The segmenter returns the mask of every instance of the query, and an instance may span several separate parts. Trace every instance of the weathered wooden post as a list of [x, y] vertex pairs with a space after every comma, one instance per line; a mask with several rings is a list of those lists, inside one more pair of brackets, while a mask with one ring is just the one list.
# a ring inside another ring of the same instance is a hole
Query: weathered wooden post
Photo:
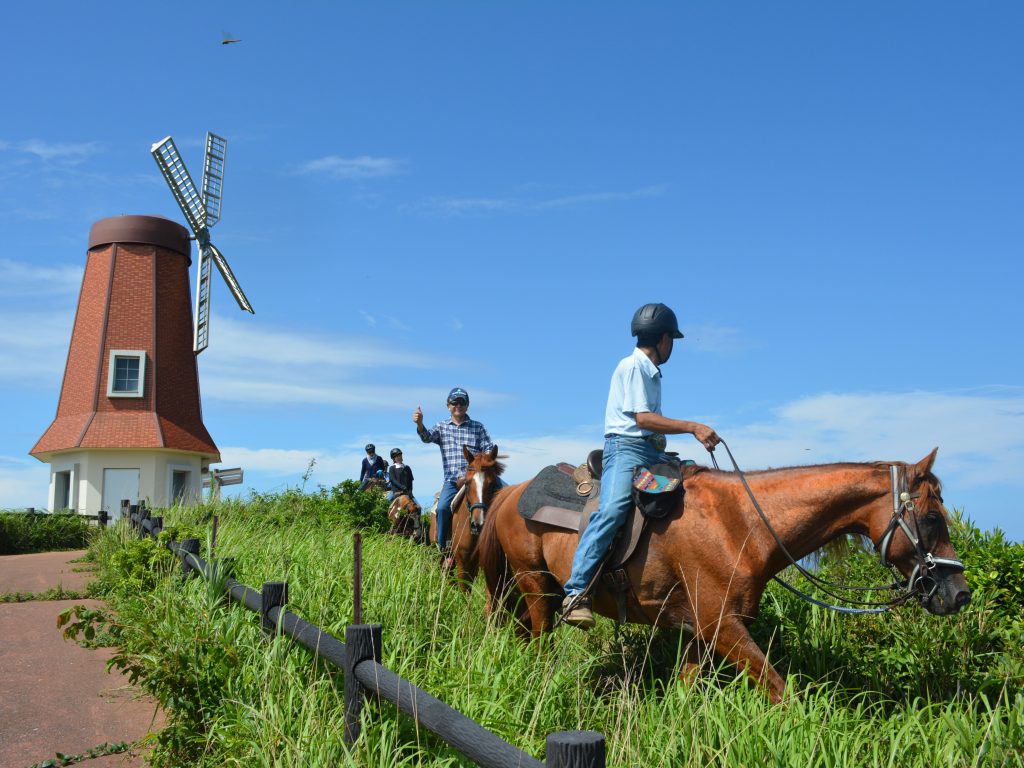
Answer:
[[354, 580], [353, 589], [354, 611], [354, 625], [362, 625], [362, 612], [361, 607], [362, 587], [362, 549], [361, 534], [357, 532], [353, 535], [354, 549]]
[[101, 529], [105, 529], [107, 527], [109, 520], [109, 513], [105, 510], [101, 509], [98, 513], [97, 517], [98, 521], [98, 524]]
[[365, 692], [355, 675], [355, 668], [361, 663], [368, 660], [380, 662], [382, 645], [382, 627], [378, 624], [371, 625], [351, 625], [346, 628], [345, 638], [344, 689], [344, 741], [351, 746], [360, 736], [360, 716], [365, 700]]
[[151, 534], [155, 539], [163, 529], [163, 516], [150, 517], [151, 521]]
[[137, 514], [139, 530], [139, 538], [146, 538], [148, 534], [145, 529], [143, 524], [145, 520], [149, 519], [150, 515], [150, 511], [144, 507], [140, 506], [139, 505]]
[[603, 735], [594, 731], [563, 731], [548, 735], [546, 742], [546, 754], [545, 765], [549, 768], [603, 768], [606, 764], [606, 747]]
[[287, 582], [265, 582], [262, 587], [261, 596], [261, 626], [268, 634], [275, 634], [277, 630], [277, 623], [269, 617], [271, 608], [282, 608], [286, 605], [288, 598], [288, 587]]
[[188, 538], [181, 542], [180, 549], [186, 553], [182, 560], [182, 581], [185, 581], [192, 572], [194, 568], [190, 560], [189, 555], [199, 556], [200, 548], [200, 542], [198, 538]]

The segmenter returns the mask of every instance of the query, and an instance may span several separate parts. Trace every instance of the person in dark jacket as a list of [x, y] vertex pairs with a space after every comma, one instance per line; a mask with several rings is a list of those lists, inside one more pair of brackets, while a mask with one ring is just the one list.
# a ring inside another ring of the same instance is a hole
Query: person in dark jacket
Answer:
[[387, 469], [388, 493], [388, 500], [392, 501], [400, 495], [406, 495], [413, 498], [413, 484], [414, 478], [411, 468], [403, 462], [403, 455], [401, 449], [393, 448], [390, 453], [393, 464]]
[[384, 480], [385, 472], [388, 466], [388, 462], [375, 453], [375, 445], [371, 443], [364, 446], [367, 456], [362, 460], [360, 476], [360, 491], [365, 490], [374, 478], [380, 478]]

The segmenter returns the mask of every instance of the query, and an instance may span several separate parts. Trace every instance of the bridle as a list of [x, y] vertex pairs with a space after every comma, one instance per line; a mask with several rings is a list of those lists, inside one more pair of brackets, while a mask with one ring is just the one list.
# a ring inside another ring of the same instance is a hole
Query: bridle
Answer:
[[[486, 515], [488, 507], [487, 503], [483, 502], [483, 492], [481, 487], [480, 494], [481, 501], [472, 503], [468, 500], [469, 479], [468, 474], [464, 484], [465, 492], [465, 502], [468, 509], [470, 532], [471, 537], [478, 537], [482, 531], [483, 526], [486, 520]], [[479, 522], [475, 519], [474, 511], [481, 510]], [[480, 474], [480, 470], [474, 470], [474, 480], [476, 474]]]
[[[893, 506], [893, 514], [889, 524], [875, 547], [882, 564], [891, 570], [895, 570], [888, 558], [889, 547], [896, 530], [901, 529], [914, 548], [917, 562], [906, 583], [905, 589], [911, 594], [919, 592], [927, 599], [931, 599], [938, 588], [938, 582], [928, 574], [937, 567], [942, 566], [965, 571], [964, 565], [960, 560], [935, 556], [930, 550], [926, 551], [921, 540], [919, 519], [913, 500], [919, 498], [921, 493], [910, 493], [906, 488], [906, 479], [905, 474], [900, 473], [896, 465], [890, 465]], [[907, 511], [913, 519], [916, 530], [912, 530], [907, 521]], [[932, 583], [931, 589], [926, 592], [924, 584], [926, 579]]]
[[[722, 439], [721, 444], [725, 449], [755, 509], [782, 552], [801, 575], [830, 597], [870, 608], [852, 608], [826, 603], [806, 594], [777, 576], [772, 578], [787, 589], [808, 602], [839, 612], [856, 614], [885, 612], [893, 606], [906, 602], [919, 593], [926, 601], [931, 599], [938, 588], [938, 582], [929, 575], [939, 566], [964, 570], [964, 564], [959, 560], [934, 556], [930, 550], [926, 551], [919, 534], [912, 530], [906, 519], [908, 511], [914, 522], [914, 530], [920, 531], [919, 521], [913, 500], [920, 497], [919, 493], [911, 494], [907, 489], [906, 474], [895, 464], [890, 465], [891, 491], [893, 502], [893, 513], [889, 524], [875, 548], [882, 564], [895, 574], [897, 581], [885, 587], [868, 587], [834, 584], [818, 577], [800, 564], [790, 553], [767, 518], [751, 489], [744, 474], [739, 468], [727, 444]], [[917, 561], [909, 579], [900, 580], [900, 575], [888, 558], [889, 547], [896, 529], [902, 530], [914, 547]], [[866, 591], [902, 591], [889, 601], [877, 602], [860, 601], [836, 594], [833, 590]], [[714, 453], [709, 451], [715, 468], [719, 469]], [[925, 580], [933, 582], [931, 589], [925, 592]]]

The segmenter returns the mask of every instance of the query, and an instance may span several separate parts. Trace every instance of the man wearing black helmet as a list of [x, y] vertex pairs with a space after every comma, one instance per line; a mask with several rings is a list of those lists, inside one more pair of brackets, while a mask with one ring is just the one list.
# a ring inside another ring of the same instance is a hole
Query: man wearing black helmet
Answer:
[[492, 449], [494, 444], [483, 424], [468, 417], [469, 396], [465, 389], [456, 386], [448, 393], [447, 404], [450, 417], [428, 429], [424, 427], [422, 410], [418, 405], [412, 416], [420, 439], [425, 443], [437, 443], [441, 449], [444, 480], [436, 508], [437, 524], [437, 543], [442, 552], [447, 553], [452, 518], [451, 503], [457, 492], [457, 482], [466, 472], [468, 465], [463, 452], [463, 446], [467, 446], [473, 454]]
[[624, 523], [632, 505], [632, 484], [634, 469], [638, 466], [649, 466], [663, 459], [664, 435], [690, 433], [710, 451], [721, 441], [711, 427], [695, 422], [667, 418], [661, 414], [661, 366], [670, 359], [675, 339], [683, 338], [674, 312], [663, 303], [644, 304], [634, 315], [631, 326], [632, 335], [637, 338], [636, 347], [631, 355], [620, 361], [612, 376], [605, 416], [605, 437], [599, 505], [581, 536], [574, 558], [570, 577], [565, 586], [566, 596], [563, 603], [563, 622], [588, 629], [594, 624], [590, 599], [587, 595], [600, 565], [618, 530]]
[[383, 479], [385, 471], [387, 467], [387, 461], [375, 454], [375, 448], [374, 444], [370, 443], [365, 446], [367, 456], [362, 460], [360, 476], [360, 490], [365, 490], [375, 477]]

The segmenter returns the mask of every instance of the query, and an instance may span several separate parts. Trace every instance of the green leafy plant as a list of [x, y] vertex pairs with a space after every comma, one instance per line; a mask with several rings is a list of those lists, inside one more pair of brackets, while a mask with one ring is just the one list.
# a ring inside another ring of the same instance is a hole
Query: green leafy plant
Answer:
[[98, 529], [90, 524], [88, 519], [72, 513], [40, 514], [26, 513], [0, 512], [0, 555], [16, 554], [86, 548]]

